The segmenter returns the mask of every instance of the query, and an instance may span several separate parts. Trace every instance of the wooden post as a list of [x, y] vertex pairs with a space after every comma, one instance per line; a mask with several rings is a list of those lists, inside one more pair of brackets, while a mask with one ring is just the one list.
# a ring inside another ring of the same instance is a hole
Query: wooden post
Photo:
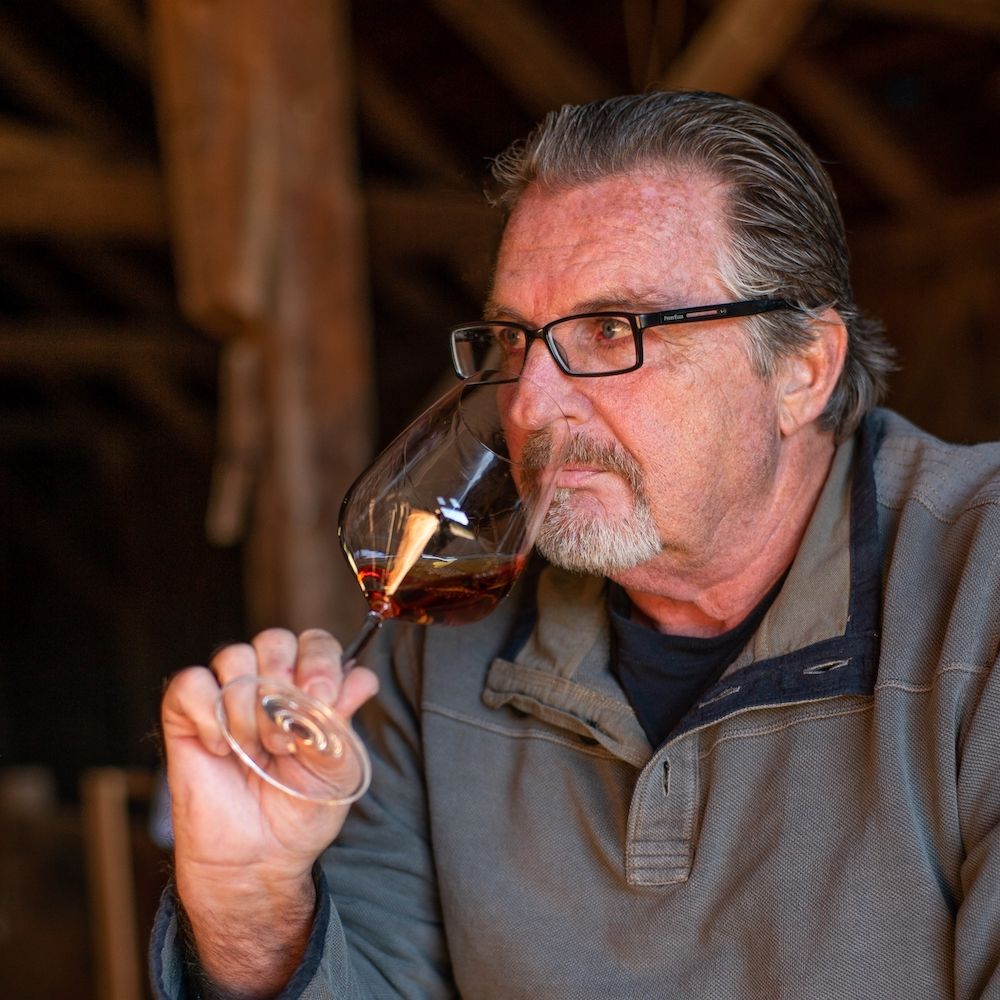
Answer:
[[[243, 338], [260, 363], [242, 367], [255, 382], [226, 396], [243, 402], [243, 412], [224, 415], [226, 425], [249, 421], [258, 426], [247, 554], [248, 609], [251, 626], [327, 627], [345, 639], [357, 627], [365, 607], [338, 548], [336, 529], [340, 498], [370, 454], [372, 413], [371, 347], [366, 302], [361, 198], [356, 178], [346, 3], [341, 0], [156, 0], [151, 4], [155, 79], [171, 206], [180, 296], [188, 317], [216, 335]], [[246, 481], [246, 448], [239, 457], [241, 481]], [[215, 511], [213, 523], [231, 523], [233, 518]], [[246, 409], [247, 398], [258, 400], [257, 413]], [[217, 468], [216, 482], [229, 481]], [[238, 496], [226, 502], [244, 507]]]
[[[107, 1000], [139, 1000], [142, 995], [142, 979], [133, 872], [133, 858], [129, 825], [130, 776], [119, 768], [98, 768], [85, 772], [81, 785], [91, 915], [94, 927], [97, 974], [97, 994]], [[135, 775], [130, 782], [148, 800], [148, 781], [139, 789], [140, 776]]]

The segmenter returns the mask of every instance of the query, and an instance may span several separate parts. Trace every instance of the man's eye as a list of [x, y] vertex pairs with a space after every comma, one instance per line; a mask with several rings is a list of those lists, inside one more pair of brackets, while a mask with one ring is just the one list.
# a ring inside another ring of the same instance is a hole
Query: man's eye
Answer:
[[498, 338], [501, 345], [505, 350], [515, 350], [520, 348], [523, 337], [522, 331], [515, 329], [501, 329], [498, 334]]
[[618, 317], [604, 318], [599, 321], [597, 331], [597, 336], [600, 341], [608, 342], [631, 336], [631, 326], [625, 319]]

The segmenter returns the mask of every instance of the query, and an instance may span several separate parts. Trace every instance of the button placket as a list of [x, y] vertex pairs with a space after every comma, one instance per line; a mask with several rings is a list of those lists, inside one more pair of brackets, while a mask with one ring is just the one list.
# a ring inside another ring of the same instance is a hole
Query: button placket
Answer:
[[666, 885], [686, 881], [690, 873], [693, 854], [693, 833], [697, 779], [697, 759], [692, 740], [682, 738], [658, 751], [641, 773], [637, 783], [630, 810], [626, 851], [626, 878], [630, 884], [647, 886]]

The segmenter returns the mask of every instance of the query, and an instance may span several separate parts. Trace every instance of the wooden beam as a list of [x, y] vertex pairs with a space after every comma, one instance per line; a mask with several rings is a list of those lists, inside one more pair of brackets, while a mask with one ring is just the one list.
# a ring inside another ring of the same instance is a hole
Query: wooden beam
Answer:
[[662, 89], [681, 88], [712, 90], [743, 97], [751, 96], [763, 80], [768, 78], [795, 42], [819, 5], [819, 0], [721, 0], [686, 48], [672, 64], [660, 83]]
[[120, 373], [136, 365], [150, 365], [161, 370], [178, 371], [211, 371], [215, 352], [209, 341], [202, 343], [190, 336], [182, 337], [180, 327], [115, 327], [109, 324], [78, 323], [45, 321], [45, 323], [0, 325], [0, 373], [52, 377], [76, 376], [81, 374]]
[[0, 287], [8, 290], [25, 303], [30, 310], [42, 312], [49, 315], [74, 315], [85, 311], [88, 305], [87, 296], [83, 289], [70, 287], [58, 279], [51, 266], [23, 248], [8, 243], [0, 246]]
[[20, 29], [13, 17], [0, 11], [0, 78], [4, 78], [22, 100], [55, 123], [65, 126], [82, 135], [94, 135], [119, 142], [123, 138], [117, 125], [101, 105], [90, 98], [80, 87], [69, 80], [61, 69], [50, 65], [50, 55], [31, 43]]
[[539, 115], [567, 103], [582, 103], [612, 95], [618, 88], [576, 48], [563, 42], [558, 31], [528, 5], [518, 0], [506, 0], [501, 4], [488, 4], [459, 0], [430, 0], [431, 7], [480, 57], [533, 114]]
[[148, 60], [144, 24], [135, 6], [127, 0], [60, 0], [62, 5], [88, 26], [101, 43], [138, 77], [143, 78], [148, 77]]
[[435, 134], [426, 121], [419, 105], [391, 85], [372, 59], [363, 59], [358, 63], [357, 80], [360, 110], [364, 121], [375, 137], [389, 152], [418, 173], [438, 182], [463, 183], [463, 170], [459, 158], [440, 135]]
[[93, 144], [62, 132], [32, 129], [5, 120], [0, 122], [0, 181], [5, 196], [0, 200], [0, 233], [57, 237], [125, 237], [161, 241], [167, 236], [166, 202], [160, 173], [153, 164], [132, 161], [109, 154], [101, 155]]
[[466, 289], [477, 295], [487, 288], [503, 220], [498, 210], [489, 207], [481, 195], [468, 195], [433, 189], [415, 190], [386, 185], [370, 185], [367, 190], [368, 208], [368, 231], [373, 259], [379, 262], [380, 272], [396, 266], [394, 261], [411, 257], [433, 258], [446, 263], [450, 271]]
[[1000, 33], [1000, 5], [994, 0], [836, 0], [835, 6], [851, 11], [860, 11], [902, 20], [924, 20], [965, 31], [974, 32]]
[[80, 781], [91, 917], [94, 928], [98, 994], [108, 1000], [140, 1000], [143, 994], [134, 880], [129, 811], [129, 778], [123, 770], [109, 767], [87, 770]]
[[259, 347], [247, 337], [230, 337], [223, 346], [219, 382], [218, 450], [214, 464], [208, 508], [205, 519], [207, 536], [213, 544], [229, 546], [241, 541], [246, 535], [251, 512], [254, 486], [258, 474], [264, 433], [259, 403], [261, 397], [262, 373]]
[[75, 160], [81, 159], [94, 160], [94, 146], [70, 131], [58, 131], [30, 126], [9, 117], [0, 115], [0, 171], [32, 170], [40, 168], [53, 168], [65, 157]]
[[2, 176], [3, 198], [0, 202], [0, 233], [7, 235], [37, 235], [56, 238], [61, 236], [115, 238], [134, 238], [161, 242], [166, 237], [166, 217], [160, 178], [156, 171], [143, 166], [120, 165], [87, 172], [67, 170], [51, 174], [22, 174]]
[[[906, 215], [886, 221], [862, 226], [851, 235], [851, 246], [873, 262], [884, 256], [892, 260], [895, 270], [917, 274], [920, 263], [935, 256], [943, 259], [957, 250], [984, 249], [982, 255], [992, 267], [1000, 249], [1000, 188], [976, 194], [954, 197], [942, 196], [933, 203], [933, 215]], [[899, 285], [900, 294], [909, 294], [910, 287], [904, 282]]]
[[166, 275], [151, 273], [151, 269], [136, 261], [128, 251], [110, 247], [106, 241], [83, 241], [64, 236], [53, 248], [55, 254], [63, 260], [68, 268], [82, 275], [90, 286], [120, 305], [144, 316], [169, 315], [176, 309], [171, 283]]
[[262, 376], [259, 403], [263, 428], [251, 536], [246, 547], [249, 615], [253, 627], [280, 624], [295, 629], [321, 625], [346, 638], [358, 625], [364, 607], [357, 587], [338, 553], [336, 518], [343, 493], [369, 457], [371, 441], [371, 353], [365, 291], [362, 203], [355, 174], [347, 0], [155, 0], [150, 7], [155, 90], [166, 154], [179, 281], [185, 310], [192, 321], [215, 333], [250, 337], [260, 350]]
[[210, 455], [214, 434], [208, 412], [191, 401], [181, 388], [183, 378], [192, 374], [207, 375], [213, 371], [214, 352], [207, 342], [203, 345], [179, 336], [176, 329], [157, 332], [77, 326], [53, 330], [50, 323], [42, 327], [0, 328], [0, 373], [7, 376], [24, 377], [56, 383], [98, 375], [112, 378], [178, 441], [195, 454]]
[[192, 321], [216, 335], [237, 332], [265, 313], [269, 291], [268, 274], [277, 229], [281, 184], [279, 108], [271, 107], [276, 97], [272, 83], [264, 87], [254, 78], [272, 71], [260, 23], [265, 14], [256, 2], [243, 13], [223, 2], [207, 6], [188, 0], [175, 4], [160, 0], [150, 4], [152, 68], [169, 200], [176, 273], [183, 310]]
[[933, 205], [938, 197], [935, 185], [919, 161], [891, 131], [890, 127], [880, 119], [876, 109], [851, 90], [848, 84], [804, 55], [796, 53], [788, 56], [778, 72], [778, 79], [784, 93], [809, 119], [813, 127], [823, 134], [842, 160], [864, 179], [880, 198], [901, 211], [912, 211]]
[[192, 453], [206, 457], [211, 455], [215, 437], [213, 422], [210, 414], [193, 405], [191, 400], [180, 388], [171, 373], [148, 363], [139, 363], [124, 370], [125, 381], [138, 401], [173, 437]]
[[642, 91], [663, 77], [667, 66], [675, 56], [681, 44], [684, 21], [684, 4], [678, 0], [622, 0], [630, 76], [634, 91]]
[[385, 184], [370, 184], [366, 190], [369, 236], [374, 251], [381, 256], [406, 255], [448, 257], [455, 253], [478, 253], [491, 251], [500, 230], [502, 216], [478, 194], [457, 194], [452, 191], [428, 188], [414, 189]]

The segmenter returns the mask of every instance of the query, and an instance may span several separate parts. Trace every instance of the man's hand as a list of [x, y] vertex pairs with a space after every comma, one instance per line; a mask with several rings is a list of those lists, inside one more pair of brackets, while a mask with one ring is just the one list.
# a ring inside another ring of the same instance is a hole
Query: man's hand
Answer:
[[342, 673], [339, 644], [328, 633], [310, 629], [297, 638], [290, 632], [276, 629], [263, 632], [249, 644], [228, 646], [215, 656], [210, 667], [191, 667], [174, 676], [164, 695], [162, 717], [173, 818], [177, 889], [191, 926], [202, 967], [214, 984], [236, 996], [263, 997], [278, 993], [299, 962], [310, 932], [315, 901], [310, 873], [315, 860], [338, 834], [349, 807], [317, 804], [289, 796], [260, 779], [235, 756], [220, 731], [214, 712], [220, 686], [240, 675], [258, 674], [297, 685], [347, 718], [378, 690], [375, 674], [363, 667]]

